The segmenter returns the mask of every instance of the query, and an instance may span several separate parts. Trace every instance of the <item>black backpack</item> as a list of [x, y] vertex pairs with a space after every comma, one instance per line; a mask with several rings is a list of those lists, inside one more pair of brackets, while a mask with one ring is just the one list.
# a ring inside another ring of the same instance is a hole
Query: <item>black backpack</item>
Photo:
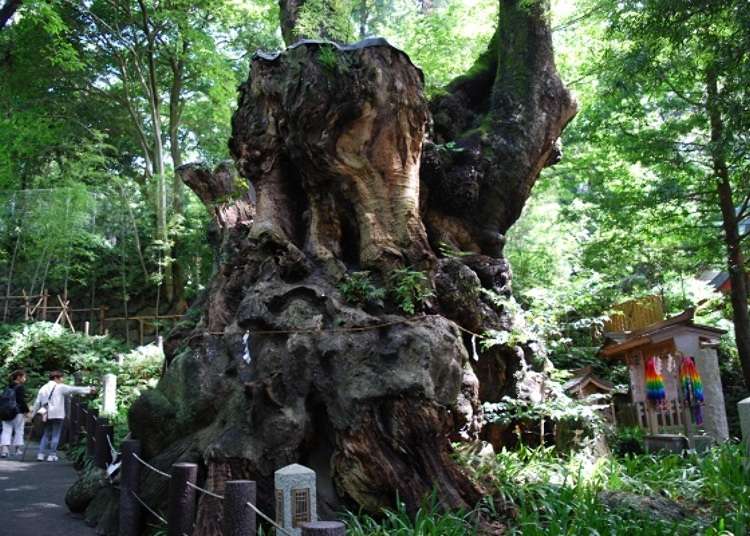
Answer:
[[19, 414], [20, 410], [17, 403], [16, 394], [16, 389], [10, 386], [3, 390], [0, 396], [0, 420], [7, 421], [14, 419]]

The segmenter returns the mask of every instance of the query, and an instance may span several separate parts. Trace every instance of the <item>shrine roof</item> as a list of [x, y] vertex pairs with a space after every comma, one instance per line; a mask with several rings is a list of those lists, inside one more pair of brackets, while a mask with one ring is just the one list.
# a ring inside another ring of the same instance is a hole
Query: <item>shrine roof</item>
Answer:
[[605, 333], [605, 342], [599, 352], [600, 356], [606, 359], [613, 358], [627, 351], [656, 342], [655, 338], [669, 331], [689, 330], [701, 335], [714, 339], [726, 333], [727, 331], [710, 326], [694, 323], [695, 308], [690, 308], [682, 313], [671, 318], [652, 324], [641, 329], [630, 332], [619, 332]]

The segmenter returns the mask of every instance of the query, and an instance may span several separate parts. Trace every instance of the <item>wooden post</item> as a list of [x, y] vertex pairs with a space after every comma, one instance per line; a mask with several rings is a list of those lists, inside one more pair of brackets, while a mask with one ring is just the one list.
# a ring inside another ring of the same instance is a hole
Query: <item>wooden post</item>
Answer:
[[301, 524], [301, 532], [302, 536], [346, 536], [346, 529], [344, 523], [336, 521], [317, 521], [315, 522], [310, 522]]
[[99, 424], [97, 431], [97, 440], [96, 444], [97, 450], [97, 465], [104, 469], [114, 461], [111, 447], [114, 437], [114, 427], [109, 424]]
[[86, 414], [88, 403], [85, 401], [79, 401], [77, 408], [78, 415], [76, 420], [77, 426], [75, 439], [77, 440], [81, 439], [82, 433], [86, 425]]
[[256, 505], [257, 493], [256, 481], [240, 480], [234, 480], [225, 482], [225, 500], [223, 506], [223, 536], [256, 536], [256, 512], [246, 504], [249, 503]]
[[84, 334], [87, 336], [91, 335], [90, 334], [90, 323], [88, 320], [84, 322]]
[[196, 501], [196, 492], [192, 487], [188, 486], [188, 482], [195, 484], [197, 480], [197, 465], [190, 463], [177, 463], [172, 466], [171, 476], [168, 493], [167, 536], [180, 536], [192, 534], [192, 529], [195, 515]]
[[77, 426], [79, 399], [74, 396], [70, 397], [70, 407], [69, 411], [66, 415], [69, 421], [69, 429], [68, 438], [71, 443], [75, 442], [77, 438], [77, 433], [78, 429]]
[[111, 441], [113, 437], [113, 428], [109, 423], [109, 419], [106, 417], [100, 417], [96, 419], [95, 440], [95, 452], [94, 461], [96, 466], [104, 469], [111, 460], [111, 453], [108, 438]]
[[44, 293], [42, 299], [42, 320], [45, 321], [47, 320], [48, 298], [48, 290], [46, 289], [45, 288]]
[[64, 415], [59, 443], [59, 446], [67, 445], [70, 441], [71, 435], [71, 425], [70, 421], [71, 409], [71, 404], [72, 402], [70, 397], [63, 397]]
[[692, 431], [692, 419], [691, 410], [686, 403], [682, 403], [682, 410], [683, 428], [685, 435], [687, 439], [689, 449], [695, 449], [695, 442]]
[[102, 381], [103, 385], [102, 392], [103, 399], [102, 404], [102, 415], [111, 416], [115, 415], [117, 412], [116, 398], [117, 380], [117, 375], [109, 373], [104, 375]]
[[142, 346], [144, 345], [144, 320], [142, 319], [138, 319], [139, 325], [139, 345]]
[[157, 346], [162, 353], [163, 353], [163, 336], [159, 335], [157, 338]]
[[656, 435], [658, 432], [658, 425], [657, 420], [656, 409], [652, 403], [647, 401], [645, 405], [646, 417], [647, 422], [650, 435]]
[[120, 487], [119, 514], [119, 525], [118, 536], [139, 536], [141, 532], [141, 507], [134, 495], [140, 493], [140, 475], [141, 465], [133, 455], [141, 456], [141, 446], [140, 441], [131, 439], [122, 442], [122, 461]]
[[86, 432], [87, 436], [86, 441], [86, 451], [88, 456], [92, 458], [95, 456], [95, 449], [97, 416], [95, 410], [89, 409], [88, 417], [86, 423]]
[[99, 331], [101, 335], [105, 335], [105, 324], [106, 312], [106, 308], [103, 304], [99, 309]]
[[73, 404], [70, 410], [70, 422], [71, 426], [70, 433], [70, 440], [74, 443], [78, 443], [78, 441], [81, 437], [81, 417], [83, 414], [81, 411], [81, 399], [73, 397]]
[[29, 319], [29, 301], [28, 296], [26, 293], [25, 289], [21, 291], [23, 296], [24, 302], [24, 321], [28, 321]]

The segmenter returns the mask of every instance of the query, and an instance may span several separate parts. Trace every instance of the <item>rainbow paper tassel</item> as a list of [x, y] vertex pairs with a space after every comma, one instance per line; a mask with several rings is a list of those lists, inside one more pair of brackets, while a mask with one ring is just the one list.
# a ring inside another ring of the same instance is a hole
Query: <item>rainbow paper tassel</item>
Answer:
[[661, 374], [658, 373], [656, 369], [656, 357], [651, 357], [646, 361], [645, 370], [646, 394], [648, 400], [658, 403], [662, 402], [666, 399], [666, 394], [664, 380]]
[[680, 383], [682, 387], [685, 403], [692, 410], [696, 424], [701, 425], [703, 421], [701, 406], [704, 400], [702, 381], [694, 360], [692, 357], [684, 357], [680, 369]]

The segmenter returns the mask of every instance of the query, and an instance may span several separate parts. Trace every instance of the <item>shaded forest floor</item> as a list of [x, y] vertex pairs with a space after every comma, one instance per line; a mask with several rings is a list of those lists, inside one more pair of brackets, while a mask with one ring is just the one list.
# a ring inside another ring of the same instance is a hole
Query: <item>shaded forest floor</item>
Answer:
[[700, 455], [641, 455], [611, 456], [595, 459], [583, 452], [569, 456], [559, 456], [550, 448], [531, 449], [522, 447], [518, 450], [483, 458], [473, 455], [458, 455], [461, 461], [493, 494], [492, 500], [487, 499], [475, 512], [439, 514], [434, 497], [428, 498], [416, 518], [411, 518], [401, 509], [387, 513], [384, 520], [350, 514], [347, 520], [350, 536], [419, 536], [477, 534], [476, 520], [480, 511], [486, 516], [501, 515], [494, 506], [503, 502], [512, 513], [508, 533], [523, 535], [601, 534], [612, 535], [746, 535], [750, 529], [750, 471], [739, 444], [727, 444]]

